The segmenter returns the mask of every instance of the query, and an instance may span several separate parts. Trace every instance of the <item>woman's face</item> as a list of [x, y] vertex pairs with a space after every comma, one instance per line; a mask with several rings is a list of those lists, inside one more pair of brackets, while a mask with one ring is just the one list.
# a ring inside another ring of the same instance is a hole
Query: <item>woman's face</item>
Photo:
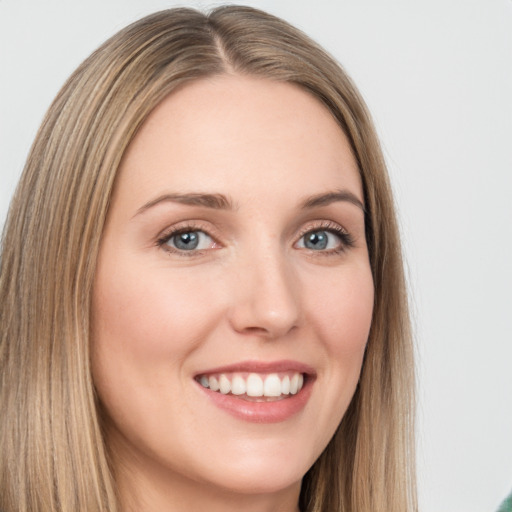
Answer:
[[164, 482], [175, 488], [193, 483], [208, 488], [247, 494], [269, 494], [299, 489], [301, 478], [327, 445], [345, 412], [356, 387], [372, 317], [373, 285], [365, 236], [362, 186], [349, 143], [327, 109], [311, 96], [294, 85], [247, 77], [221, 76], [191, 83], [172, 94], [155, 109], [128, 149], [120, 169], [102, 241], [93, 297], [93, 378], [106, 415], [107, 439], [124, 468], [128, 466], [134, 482]]

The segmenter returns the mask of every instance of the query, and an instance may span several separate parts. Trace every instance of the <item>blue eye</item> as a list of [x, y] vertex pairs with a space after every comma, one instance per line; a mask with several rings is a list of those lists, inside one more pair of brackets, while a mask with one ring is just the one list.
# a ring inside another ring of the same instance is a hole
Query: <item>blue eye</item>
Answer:
[[187, 231], [183, 231], [174, 234], [167, 238], [164, 244], [172, 248], [181, 251], [190, 251], [207, 249], [211, 247], [213, 243], [212, 238], [204, 232], [199, 230], [191, 230]]
[[303, 248], [315, 251], [327, 251], [331, 250], [335, 251], [343, 248], [345, 240], [343, 239], [344, 233], [335, 233], [331, 231], [323, 229], [310, 231], [303, 235], [299, 240], [296, 247]]
[[304, 246], [309, 249], [319, 250], [323, 250], [327, 248], [329, 243], [329, 235], [326, 231], [322, 231], [318, 232], [309, 233], [304, 236]]

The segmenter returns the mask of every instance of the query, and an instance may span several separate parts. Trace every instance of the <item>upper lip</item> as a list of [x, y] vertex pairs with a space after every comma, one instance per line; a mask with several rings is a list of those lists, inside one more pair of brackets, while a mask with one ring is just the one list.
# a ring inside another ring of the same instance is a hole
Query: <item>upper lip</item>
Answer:
[[243, 372], [254, 373], [268, 373], [289, 372], [287, 371], [297, 372], [313, 376], [316, 374], [314, 368], [307, 364], [292, 360], [281, 360], [277, 361], [243, 361], [231, 364], [206, 369], [197, 373], [196, 376], [211, 374]]

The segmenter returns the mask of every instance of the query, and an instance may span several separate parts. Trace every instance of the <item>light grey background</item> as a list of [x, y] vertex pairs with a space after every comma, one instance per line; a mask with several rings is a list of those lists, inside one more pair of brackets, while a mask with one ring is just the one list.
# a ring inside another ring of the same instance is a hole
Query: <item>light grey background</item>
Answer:
[[[373, 114], [382, 139], [398, 202], [406, 252], [419, 356], [419, 414], [418, 469], [422, 512], [493, 512], [512, 484], [512, 0], [251, 0], [244, 3], [265, 9], [297, 25], [326, 47], [343, 64], [359, 86]], [[217, 2], [145, 0], [0, 0], [0, 225], [4, 220], [10, 199], [30, 145], [46, 109], [67, 76], [103, 40], [128, 23], [150, 12], [175, 5], [212, 6]]]

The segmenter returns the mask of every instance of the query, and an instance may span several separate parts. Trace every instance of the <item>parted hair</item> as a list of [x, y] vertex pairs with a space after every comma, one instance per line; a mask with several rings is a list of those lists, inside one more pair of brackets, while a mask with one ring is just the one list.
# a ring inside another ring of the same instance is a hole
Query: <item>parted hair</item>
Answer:
[[0, 507], [3, 512], [115, 512], [120, 510], [110, 455], [103, 436], [101, 415], [90, 367], [90, 318], [92, 289], [99, 246], [113, 186], [122, 157], [135, 134], [153, 109], [179, 86], [208, 76], [226, 74], [246, 75], [299, 85], [328, 108], [347, 137], [359, 167], [364, 192], [366, 232], [375, 291], [374, 312], [360, 380], [350, 406], [330, 443], [303, 479], [299, 505], [302, 512], [408, 512], [416, 510], [413, 422], [414, 418], [414, 372], [411, 335], [399, 237], [394, 206], [385, 164], [373, 124], [362, 98], [341, 66], [306, 35], [278, 18], [250, 7], [224, 6], [205, 14], [189, 8], [170, 9], [150, 15], [120, 31], [85, 60], [66, 82], [49, 109], [34, 142], [10, 208], [3, 233], [0, 266]]

